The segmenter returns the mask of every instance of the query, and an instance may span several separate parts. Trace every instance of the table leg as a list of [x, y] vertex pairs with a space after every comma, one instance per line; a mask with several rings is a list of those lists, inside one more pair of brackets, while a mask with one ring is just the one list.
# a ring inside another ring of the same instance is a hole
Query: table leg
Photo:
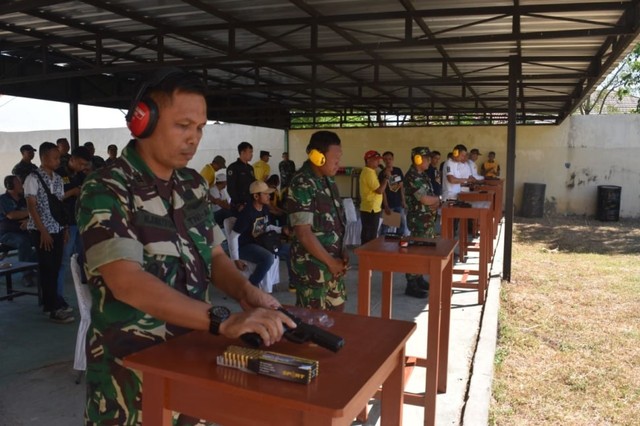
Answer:
[[[424, 424], [432, 426], [435, 425], [436, 402], [439, 374], [439, 352], [441, 321], [441, 305], [442, 291], [441, 287], [442, 279], [442, 274], [440, 272], [431, 274], [431, 282], [429, 294], [428, 333], [427, 342], [427, 374], [425, 390], [425, 407]], [[440, 271], [440, 265], [436, 271]]]
[[[438, 384], [438, 392], [444, 393], [447, 389], [448, 356], [449, 348], [449, 343], [450, 327], [452, 286], [453, 260], [450, 256], [442, 272], [442, 292], [441, 296], [442, 300], [441, 305], [442, 310], [441, 315], [440, 348], [439, 359]], [[438, 270], [442, 266], [434, 261], [431, 270]]]
[[172, 426], [172, 414], [171, 410], [165, 408], [165, 379], [159, 376], [149, 373], [144, 373], [143, 377], [144, 389], [142, 400], [143, 421], [145, 425]]
[[478, 304], [483, 305], [485, 298], [485, 291], [488, 279], [488, 273], [487, 275], [489, 250], [493, 243], [491, 236], [492, 233], [490, 227], [488, 211], [482, 217], [481, 221], [482, 225], [480, 246], [479, 261], [478, 292]]
[[371, 287], [371, 269], [364, 265], [361, 260], [359, 267], [358, 292], [358, 315], [370, 316], [370, 309]]
[[13, 293], [12, 282], [12, 273], [8, 273], [5, 277], [6, 281], [7, 293], [7, 298], [9, 301], [13, 301], [13, 297], [11, 297], [12, 293]]
[[396, 356], [396, 365], [393, 370], [383, 384], [382, 388], [380, 405], [381, 407], [381, 426], [393, 426], [402, 425], [404, 386], [404, 372], [405, 352], [403, 347]]
[[382, 274], [382, 284], [381, 307], [381, 318], [392, 318], [392, 291], [393, 287], [392, 276], [392, 272], [384, 271]]

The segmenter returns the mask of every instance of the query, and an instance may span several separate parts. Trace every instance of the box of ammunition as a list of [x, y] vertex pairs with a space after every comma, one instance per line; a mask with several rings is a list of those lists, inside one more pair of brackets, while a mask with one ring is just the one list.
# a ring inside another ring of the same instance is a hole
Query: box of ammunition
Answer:
[[289, 381], [308, 384], [319, 372], [319, 365], [318, 361], [288, 355], [274, 352], [236, 346], [229, 346], [222, 355], [219, 355], [216, 360], [218, 365], [235, 368], [245, 371], [268, 376]]

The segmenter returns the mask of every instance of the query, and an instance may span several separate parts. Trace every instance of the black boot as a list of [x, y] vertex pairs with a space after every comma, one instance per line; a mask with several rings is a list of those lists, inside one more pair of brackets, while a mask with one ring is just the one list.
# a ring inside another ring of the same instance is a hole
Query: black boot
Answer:
[[420, 287], [416, 280], [412, 279], [407, 281], [407, 286], [405, 290], [405, 294], [409, 296], [417, 298], [424, 299], [428, 298], [428, 292]]
[[417, 287], [428, 292], [429, 290], [429, 282], [422, 276], [420, 276], [417, 280]]

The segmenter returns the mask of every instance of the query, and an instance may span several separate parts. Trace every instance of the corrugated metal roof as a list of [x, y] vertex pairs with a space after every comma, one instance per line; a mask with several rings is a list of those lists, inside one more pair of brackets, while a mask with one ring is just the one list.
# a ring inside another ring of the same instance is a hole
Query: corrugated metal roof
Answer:
[[520, 123], [556, 123], [567, 117], [639, 40], [640, 0], [614, 1], [487, 1], [465, 0], [433, 1], [289, 0], [209, 0], [110, 0], [60, 1], [25, 0], [4, 2], [0, 7], [0, 89], [3, 93], [96, 105], [126, 107], [134, 87], [146, 73], [162, 65], [179, 66], [204, 75], [211, 93], [210, 118], [288, 128], [292, 116], [309, 117], [332, 113], [338, 120], [358, 114], [414, 120], [418, 124], [481, 118], [483, 123], [504, 122], [507, 112], [510, 56], [517, 58], [518, 118]]

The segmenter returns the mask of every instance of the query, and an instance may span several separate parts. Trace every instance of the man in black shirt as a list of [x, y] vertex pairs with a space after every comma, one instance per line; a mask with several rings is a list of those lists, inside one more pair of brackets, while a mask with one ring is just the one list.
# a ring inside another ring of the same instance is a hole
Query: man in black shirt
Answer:
[[64, 244], [61, 265], [58, 273], [57, 288], [58, 299], [63, 309], [70, 311], [69, 306], [64, 298], [64, 286], [66, 275], [70, 267], [70, 259], [73, 254], [83, 252], [82, 243], [75, 218], [76, 202], [80, 194], [81, 187], [87, 174], [91, 169], [91, 164], [92, 156], [89, 150], [84, 147], [78, 147], [73, 150], [67, 163], [66, 166], [56, 169], [56, 173], [60, 175], [62, 179], [64, 187], [64, 191], [63, 202], [68, 213], [69, 223], [67, 224], [68, 234], [68, 239]]
[[[230, 256], [240, 270], [247, 268], [243, 260], [257, 264], [254, 272], [249, 276], [249, 280], [254, 286], [258, 286], [271, 267], [275, 259], [274, 254], [261, 245], [256, 239], [268, 231], [275, 231], [279, 234], [283, 232], [288, 233], [287, 228], [281, 228], [270, 223], [269, 211], [270, 195], [276, 190], [268, 186], [265, 182], [256, 180], [250, 186], [251, 202], [247, 203], [239, 214], [228, 239]], [[289, 245], [285, 244], [280, 247], [277, 254], [288, 266]]]
[[70, 144], [66, 138], [59, 138], [56, 142], [57, 147], [60, 152], [60, 168], [65, 168], [71, 156], [69, 152], [70, 150]]
[[440, 151], [432, 151], [430, 158], [430, 164], [426, 171], [426, 173], [429, 178], [430, 179], [434, 194], [438, 196], [442, 195], [442, 189], [441, 170], [439, 167], [439, 163], [441, 156]]
[[12, 170], [12, 174], [18, 176], [23, 184], [28, 175], [39, 168], [36, 165], [32, 163], [36, 149], [27, 143], [26, 145], [21, 145], [20, 150], [22, 157], [21, 161], [17, 164], [16, 164]]
[[[389, 177], [388, 184], [383, 194], [383, 202], [382, 206], [386, 215], [392, 212], [400, 213], [401, 217], [401, 223], [397, 233], [404, 235], [408, 234], [405, 211], [406, 207], [403, 183], [404, 175], [400, 168], [394, 166], [394, 156], [393, 152], [388, 151], [383, 153], [383, 157], [385, 168], [378, 174], [380, 179], [389, 172]], [[383, 235], [388, 232], [389, 226], [383, 224], [380, 233]]]
[[236, 211], [241, 210], [243, 206], [251, 201], [251, 196], [248, 188], [255, 179], [254, 170], [250, 163], [253, 155], [253, 148], [251, 144], [247, 142], [243, 142], [238, 145], [239, 158], [227, 167], [227, 191], [231, 199], [232, 209]]

